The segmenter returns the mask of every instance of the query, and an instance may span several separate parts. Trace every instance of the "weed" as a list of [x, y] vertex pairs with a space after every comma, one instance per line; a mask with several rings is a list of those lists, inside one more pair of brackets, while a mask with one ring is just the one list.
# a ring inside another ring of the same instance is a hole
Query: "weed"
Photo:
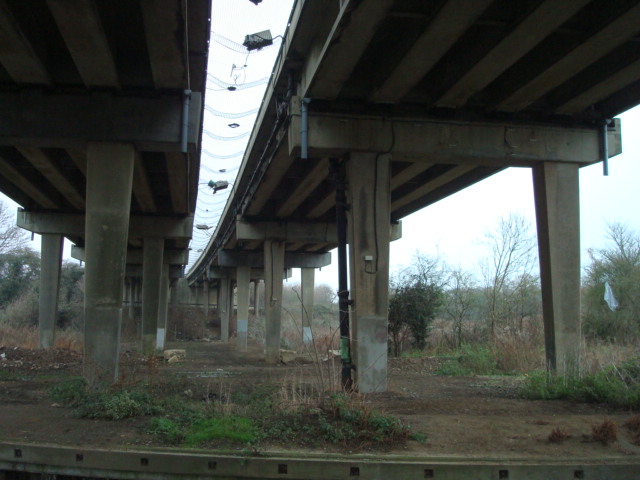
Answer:
[[52, 387], [50, 391], [50, 396], [56, 403], [73, 408], [78, 407], [88, 396], [86, 381], [82, 378], [74, 377], [65, 380]]
[[640, 408], [640, 377], [635, 370], [637, 359], [632, 362], [627, 362], [618, 368], [614, 365], [592, 374], [586, 374], [581, 377], [563, 377], [541, 372], [535, 372], [528, 376], [519, 392], [523, 397], [531, 399], [567, 399], [575, 401], [595, 403], [606, 403], [614, 406], [632, 408]]
[[617, 433], [618, 429], [616, 424], [609, 419], [605, 419], [602, 424], [592, 426], [592, 431], [591, 440], [600, 442], [605, 446], [617, 440]]
[[553, 429], [548, 437], [548, 442], [553, 443], [560, 444], [571, 437], [571, 435], [563, 429], [559, 427]]
[[252, 443], [256, 441], [258, 436], [258, 432], [253, 422], [249, 418], [230, 415], [218, 418], [211, 418], [194, 423], [184, 437], [184, 444], [191, 447], [202, 445], [213, 440], [223, 440], [240, 443]]
[[156, 417], [151, 419], [149, 428], [149, 432], [160, 437], [165, 441], [171, 444], [178, 444], [183, 440], [185, 435], [184, 428], [176, 422], [168, 418], [160, 418]]

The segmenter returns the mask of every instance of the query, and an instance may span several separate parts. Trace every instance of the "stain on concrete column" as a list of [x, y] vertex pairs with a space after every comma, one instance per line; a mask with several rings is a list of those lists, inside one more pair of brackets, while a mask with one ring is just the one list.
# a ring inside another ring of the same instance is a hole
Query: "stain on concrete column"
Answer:
[[351, 320], [352, 358], [356, 367], [355, 375], [356, 387], [362, 392], [381, 392], [387, 390], [387, 343], [388, 321], [389, 254], [390, 232], [390, 157], [386, 155], [352, 153], [346, 167], [347, 173], [349, 210], [348, 217], [349, 255], [351, 283], [350, 287], [353, 304], [351, 310]]

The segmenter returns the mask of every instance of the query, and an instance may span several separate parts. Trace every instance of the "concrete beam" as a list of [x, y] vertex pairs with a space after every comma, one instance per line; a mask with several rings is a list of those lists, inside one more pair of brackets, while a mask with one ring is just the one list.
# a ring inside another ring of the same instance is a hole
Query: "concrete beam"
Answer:
[[[59, 234], [72, 237], [84, 237], [85, 221], [85, 214], [70, 214], [35, 212], [27, 211], [19, 208], [17, 215], [17, 226], [29, 231], [40, 234]], [[186, 240], [191, 238], [193, 226], [193, 216], [177, 218], [173, 217], [149, 216], [131, 216], [128, 235], [129, 239], [140, 238], [151, 235], [161, 237], [165, 239]]]
[[[219, 251], [217, 257], [219, 267], [237, 267], [246, 266], [260, 269], [264, 268], [265, 262], [263, 252], [226, 251]], [[285, 269], [292, 268], [320, 268], [331, 264], [331, 253], [297, 253], [285, 252], [284, 265]]]
[[[163, 255], [163, 263], [170, 265], [184, 265], [188, 264], [188, 257], [189, 251], [184, 249], [165, 249]], [[143, 262], [143, 253], [142, 249], [127, 249], [126, 265], [141, 265]], [[71, 246], [71, 257], [77, 260], [86, 261], [85, 248], [74, 245]]]
[[[455, 164], [468, 163], [476, 165], [503, 166], [532, 166], [543, 161], [555, 161], [585, 165], [601, 161], [599, 129], [585, 129], [529, 125], [450, 122], [400, 119], [396, 120], [368, 118], [353, 116], [309, 115], [309, 149], [311, 157], [340, 157], [352, 152], [379, 152], [388, 150], [392, 138], [396, 138], [391, 153], [395, 161], [427, 161], [432, 163]], [[300, 147], [301, 118], [293, 116], [289, 129], [289, 148], [292, 155], [298, 154]], [[621, 125], [617, 122], [608, 134], [611, 157], [621, 153]]]
[[[217, 280], [225, 278], [228, 276], [231, 278], [235, 277], [235, 268], [219, 267], [211, 266], [209, 269], [209, 280], [215, 279]], [[260, 280], [264, 280], [264, 269], [260, 268], [251, 268], [251, 281]], [[287, 268], [289, 269], [284, 269], [283, 276], [284, 280], [291, 278], [293, 273], [292, 268]]]
[[[130, 97], [102, 93], [86, 94], [44, 94], [37, 91], [22, 90], [15, 92], [0, 92], [0, 103], [3, 107], [3, 121], [0, 125], [0, 145], [68, 148], [66, 147], [84, 147], [89, 141], [101, 141], [124, 142], [134, 145], [138, 151], [181, 151], [183, 97], [179, 95], [148, 96]], [[188, 137], [190, 151], [194, 151], [199, 139], [201, 112], [201, 94], [193, 91], [190, 103]], [[95, 115], [95, 112], [106, 112], [102, 115]]]
[[120, 86], [117, 70], [109, 42], [104, 30], [96, 4], [92, 2], [75, 2], [72, 7], [66, 0], [48, 0], [47, 4], [64, 39], [65, 43], [84, 82], [87, 87], [109, 87], [116, 88]]
[[[268, 222], [251, 221], [239, 216], [236, 222], [236, 236], [237, 240], [248, 241], [274, 239], [290, 242], [305, 243], [322, 243], [333, 244], [337, 243], [337, 235], [336, 228], [334, 223], [318, 223], [280, 222]], [[402, 238], [402, 233], [401, 222], [390, 224], [390, 233], [392, 241]], [[304, 267], [304, 265], [290, 265], [293, 267]]]

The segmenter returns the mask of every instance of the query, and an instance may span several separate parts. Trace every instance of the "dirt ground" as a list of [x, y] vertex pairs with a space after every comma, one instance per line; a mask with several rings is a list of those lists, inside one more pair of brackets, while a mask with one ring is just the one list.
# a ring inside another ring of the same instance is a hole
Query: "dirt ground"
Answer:
[[[443, 457], [474, 457], [510, 459], [563, 458], [596, 460], [623, 459], [637, 461], [640, 457], [640, 446], [632, 444], [632, 437], [622, 424], [637, 413], [603, 406], [562, 401], [534, 401], [519, 399], [516, 393], [518, 380], [510, 377], [440, 377], [433, 374], [439, 359], [390, 359], [388, 393], [364, 395], [360, 401], [401, 418], [427, 438], [423, 443], [412, 441], [400, 449], [388, 453], [416, 456]], [[138, 418], [114, 421], [78, 419], [71, 410], [53, 404], [48, 394], [49, 388], [65, 376], [81, 374], [81, 356], [66, 350], [38, 351], [0, 346], [0, 440], [92, 447], [135, 448], [161, 446], [145, 430], [148, 418]], [[176, 363], [159, 365], [152, 374], [159, 377], [171, 373], [196, 379], [203, 391], [224, 391], [245, 390], [257, 384], [266, 383], [290, 385], [315, 382], [317, 365], [291, 354], [285, 356], [287, 363], [273, 366], [264, 363], [262, 348], [252, 345], [247, 353], [239, 353], [233, 344], [213, 342], [170, 343], [169, 348], [187, 349], [187, 359]], [[618, 440], [607, 446], [587, 439], [594, 425], [601, 424], [607, 418], [618, 425]], [[148, 363], [141, 355], [126, 350], [122, 358], [122, 372], [132, 378], [149, 368]], [[561, 428], [572, 436], [561, 444], [550, 443], [547, 438], [554, 428]], [[323, 371], [337, 370], [332, 363], [323, 362]]]

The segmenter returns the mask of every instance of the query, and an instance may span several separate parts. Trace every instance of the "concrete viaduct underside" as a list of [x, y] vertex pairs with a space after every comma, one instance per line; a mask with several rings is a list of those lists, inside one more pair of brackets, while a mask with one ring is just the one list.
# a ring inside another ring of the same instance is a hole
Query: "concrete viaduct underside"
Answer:
[[[308, 0], [297, 1], [233, 191], [208, 247], [187, 275], [190, 285], [216, 285], [223, 259], [234, 256], [238, 293], [238, 326], [246, 324], [251, 264], [242, 260], [245, 255], [262, 256], [266, 279], [281, 278], [268, 272], [278, 272], [295, 255], [321, 256], [336, 247], [336, 175], [342, 176], [347, 190], [352, 354], [359, 388], [362, 392], [386, 390], [387, 320], [390, 241], [401, 234], [401, 218], [509, 167], [530, 168], [535, 194], [548, 366], [570, 374], [578, 365], [580, 334], [579, 168], [621, 153], [620, 125], [613, 117], [640, 102], [639, 2], [568, 1], [442, 0], [431, 2], [396, 0], [327, 2]], [[267, 361], [278, 361], [281, 287], [280, 281], [266, 282]], [[289, 264], [303, 269], [303, 287], [313, 284], [313, 264]]]
[[[550, 367], [567, 374], [578, 366], [580, 330], [579, 168], [620, 153], [620, 124], [612, 118], [640, 102], [640, 0], [435, 0], [297, 0], [234, 189], [208, 246], [186, 277], [192, 288], [217, 288], [223, 340], [227, 338], [232, 278], [237, 283], [239, 347], [246, 345], [250, 280], [263, 276], [266, 290], [267, 362], [278, 361], [282, 283], [287, 268], [303, 268], [303, 291], [313, 292], [313, 270], [326, 264], [338, 241], [336, 226], [336, 177], [346, 185], [350, 275], [351, 340], [358, 387], [365, 392], [386, 390], [389, 242], [401, 235], [401, 218], [511, 166], [530, 168], [535, 191], [547, 357]], [[47, 1], [0, 0], [0, 189], [22, 206], [17, 224], [43, 235], [40, 331], [42, 347], [52, 346], [63, 236], [76, 243], [75, 256], [86, 260], [85, 323], [85, 373], [90, 380], [110, 382], [118, 377], [118, 350], [125, 276], [142, 277], [142, 341], [144, 352], [153, 353], [166, 313], [171, 277], [179, 277], [192, 230], [197, 190], [211, 3], [206, 0], [115, 0]], [[306, 311], [312, 311], [312, 296], [303, 294]]]

